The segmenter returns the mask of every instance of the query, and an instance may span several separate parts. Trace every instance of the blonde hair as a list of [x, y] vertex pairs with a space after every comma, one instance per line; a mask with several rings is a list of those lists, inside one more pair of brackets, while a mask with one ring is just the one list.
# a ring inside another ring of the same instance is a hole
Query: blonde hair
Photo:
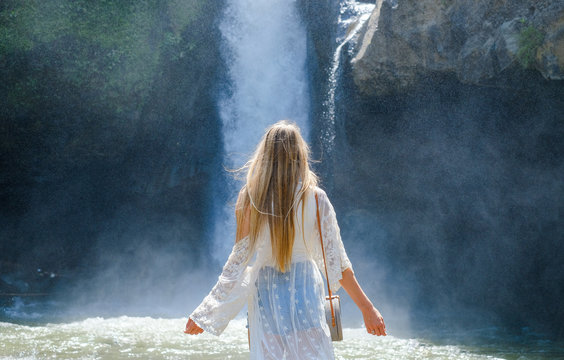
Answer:
[[247, 170], [246, 183], [241, 190], [237, 203], [237, 239], [241, 238], [245, 216], [249, 216], [249, 237], [251, 248], [255, 246], [259, 234], [264, 224], [268, 224], [270, 233], [273, 257], [280, 271], [285, 272], [291, 261], [295, 230], [294, 217], [297, 205], [301, 200], [303, 205], [304, 195], [318, 183], [317, 177], [311, 170], [309, 164], [309, 147], [301, 135], [299, 127], [295, 124], [283, 119], [268, 128], [251, 158], [241, 170]]

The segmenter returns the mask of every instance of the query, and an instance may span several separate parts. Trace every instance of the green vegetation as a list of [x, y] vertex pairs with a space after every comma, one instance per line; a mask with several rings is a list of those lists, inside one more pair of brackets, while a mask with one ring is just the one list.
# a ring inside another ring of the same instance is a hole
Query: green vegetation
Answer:
[[26, 193], [26, 187], [49, 183], [56, 184], [80, 168], [96, 164], [102, 167], [120, 166], [137, 152], [145, 151], [148, 146], [162, 150], [163, 162], [172, 157], [166, 151], [172, 133], [181, 140], [175, 142], [186, 151], [196, 131], [190, 131], [205, 118], [211, 123], [213, 106], [209, 104], [211, 96], [206, 93], [214, 79], [219, 57], [217, 53], [219, 36], [216, 32], [216, 17], [222, 8], [221, 3], [196, 0], [4, 0], [0, 2], [0, 148], [3, 160], [0, 164], [0, 198], [15, 205]]
[[544, 34], [539, 30], [532, 25], [530, 25], [523, 28], [520, 33], [519, 40], [519, 49], [517, 55], [518, 60], [524, 68], [532, 68], [536, 60], [536, 55], [538, 48], [542, 45], [544, 38]]
[[[0, 150], [3, 154], [13, 156], [12, 163], [21, 163], [29, 148], [24, 139], [33, 138], [36, 146], [61, 146], [57, 151], [50, 152], [50, 156], [61, 156], [72, 162], [88, 161], [91, 157], [110, 157], [126, 148], [133, 136], [139, 135], [139, 128], [144, 114], [156, 104], [168, 108], [168, 102], [179, 101], [163, 91], [159, 94], [168, 99], [154, 99], [157, 90], [176, 85], [167, 81], [172, 70], [187, 67], [197, 69], [201, 66], [202, 46], [209, 46], [204, 37], [213, 19], [205, 3], [198, 0], [25, 0], [4, 0], [0, 6], [0, 114], [3, 122], [0, 126]], [[152, 131], [145, 126], [144, 131]], [[161, 113], [163, 119], [168, 115]]]
[[68, 1], [60, 0], [39, 0], [23, 1], [11, 0], [0, 7], [0, 54], [7, 59], [15, 58], [17, 63], [24, 59], [32, 60], [31, 65], [28, 61], [23, 72], [5, 67], [11, 65], [4, 62], [2, 72], [17, 73], [17, 77], [12, 79], [7, 90], [10, 104], [2, 104], [12, 109], [32, 105], [37, 88], [44, 79], [45, 71], [56, 71], [57, 88], [68, 86], [79, 89], [84, 92], [93, 91], [99, 95], [98, 101], [118, 112], [137, 111], [147, 97], [163, 55], [175, 57], [186, 49], [180, 49], [180, 32], [200, 14], [201, 2], [195, 0], [191, 1], [125, 0], [101, 0], [97, 1], [81, 0]]
[[[37, 249], [30, 258], [41, 252], [43, 258], [57, 266], [79, 266], [84, 248], [96, 243], [98, 224], [112, 219], [113, 211], [122, 206], [138, 209], [141, 215], [172, 212], [192, 215], [194, 219], [202, 219], [206, 210], [190, 211], [191, 201], [201, 204], [209, 182], [202, 163], [210, 163], [219, 152], [218, 124], [212, 88], [219, 70], [219, 33], [216, 20], [223, 8], [222, 1], [180, 0], [0, 0], [0, 9], [0, 186], [1, 216], [11, 224], [1, 228], [3, 239], [10, 239], [0, 246], [0, 261], [14, 261], [28, 255], [27, 249]], [[37, 224], [45, 236], [38, 236], [22, 219], [29, 214], [39, 220], [25, 220]], [[77, 263], [58, 264], [65, 254]]]

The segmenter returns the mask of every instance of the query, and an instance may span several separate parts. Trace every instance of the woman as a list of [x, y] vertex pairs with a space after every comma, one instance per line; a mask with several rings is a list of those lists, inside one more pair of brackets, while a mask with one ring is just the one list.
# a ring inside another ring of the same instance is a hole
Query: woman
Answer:
[[283, 120], [271, 126], [263, 137], [250, 161], [246, 164], [247, 174], [246, 183], [240, 191], [236, 205], [236, 243], [214, 288], [190, 316], [184, 333], [196, 335], [206, 331], [219, 336], [247, 301], [250, 338], [251, 359], [334, 359], [333, 349], [324, 310], [324, 289], [321, 271], [324, 267], [316, 213], [319, 209], [329, 282], [333, 293], [343, 286], [362, 312], [368, 334], [386, 335], [383, 318], [364, 293], [356, 279], [341, 240], [335, 213], [324, 191], [317, 187], [317, 177], [309, 168], [309, 150], [296, 125]]

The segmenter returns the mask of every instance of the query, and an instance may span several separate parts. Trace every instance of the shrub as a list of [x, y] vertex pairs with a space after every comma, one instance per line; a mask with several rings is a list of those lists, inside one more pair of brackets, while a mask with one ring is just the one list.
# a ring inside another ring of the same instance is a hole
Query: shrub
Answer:
[[529, 25], [521, 30], [519, 37], [519, 47], [517, 55], [518, 60], [524, 68], [530, 68], [534, 65], [537, 51], [542, 44], [544, 39], [544, 34], [539, 30], [533, 26]]

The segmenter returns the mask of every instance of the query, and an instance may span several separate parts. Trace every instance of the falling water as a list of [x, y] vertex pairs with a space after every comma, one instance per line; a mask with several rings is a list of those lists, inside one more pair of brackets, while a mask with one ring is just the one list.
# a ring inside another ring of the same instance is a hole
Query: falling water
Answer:
[[[341, 2], [338, 22], [339, 26], [336, 42], [338, 44], [334, 52], [333, 58], [328, 80], [328, 87], [324, 103], [324, 110], [323, 114], [325, 127], [323, 128], [321, 136], [323, 148], [325, 152], [330, 152], [333, 147], [336, 133], [335, 124], [336, 94], [338, 87], [342, 52], [344, 46], [350, 42], [355, 37], [362, 26], [368, 19], [376, 6], [373, 4], [360, 3], [353, 0], [347, 0]], [[354, 51], [351, 45], [349, 52]]]
[[[302, 130], [302, 134], [307, 138], [309, 133], [308, 119], [309, 101], [306, 71], [306, 37], [305, 28], [296, 7], [296, 1], [280, 0], [229, 0], [220, 27], [223, 40], [222, 52], [228, 72], [229, 90], [222, 94], [219, 101], [221, 118], [223, 123], [223, 138], [225, 155], [224, 166], [233, 169], [241, 167], [249, 157], [267, 127], [280, 119], [290, 119], [296, 122]], [[215, 230], [214, 256], [219, 261], [224, 261], [233, 243], [234, 225], [232, 206], [221, 203], [216, 205], [217, 212]], [[230, 196], [236, 194], [238, 185], [228, 181], [227, 191]]]

